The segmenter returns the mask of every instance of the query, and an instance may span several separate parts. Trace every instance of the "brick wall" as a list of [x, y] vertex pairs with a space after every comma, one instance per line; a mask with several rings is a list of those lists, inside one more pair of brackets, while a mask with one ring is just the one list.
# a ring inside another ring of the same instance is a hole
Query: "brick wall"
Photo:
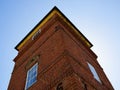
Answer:
[[[72, 32], [71, 33], [72, 29], [64, 23], [62, 19], [61, 20], [58, 16], [54, 16], [53, 18], [48, 21], [45, 25], [46, 26], [41, 27], [41, 32], [39, 36], [34, 40], [30, 39], [20, 50], [18, 54], [14, 60], [15, 61], [15, 65], [10, 82], [8, 89], [9, 90], [24, 90], [25, 88], [26, 79], [27, 75], [27, 71], [36, 63], [38, 63], [38, 71], [37, 82], [30, 87], [29, 90], [57, 90], [57, 88], [61, 87], [65, 90], [113, 90], [113, 89], [109, 81], [105, 75], [105, 74], [100, 66], [97, 61], [97, 56], [89, 49], [91, 48], [86, 47], [82, 41], [76, 37], [75, 36]], [[91, 63], [95, 68], [102, 82], [102, 84], [93, 78], [93, 76], [87, 64], [87, 62]]]

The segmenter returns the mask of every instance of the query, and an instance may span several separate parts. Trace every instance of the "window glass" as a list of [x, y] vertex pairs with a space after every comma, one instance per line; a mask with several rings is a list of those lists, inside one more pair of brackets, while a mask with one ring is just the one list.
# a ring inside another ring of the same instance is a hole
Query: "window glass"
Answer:
[[88, 65], [90, 69], [90, 70], [92, 73], [95, 79], [101, 83], [101, 81], [94, 67], [89, 63], [88, 64]]
[[26, 83], [25, 90], [27, 89], [34, 84], [37, 80], [37, 75], [38, 63], [35, 64], [35, 65], [28, 70], [27, 75]]
[[63, 90], [62, 82], [61, 84], [60, 82], [57, 86], [56, 90]]

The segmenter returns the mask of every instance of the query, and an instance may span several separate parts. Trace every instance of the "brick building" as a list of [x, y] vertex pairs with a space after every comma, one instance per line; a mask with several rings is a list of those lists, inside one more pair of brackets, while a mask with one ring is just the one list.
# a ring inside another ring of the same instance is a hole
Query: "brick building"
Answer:
[[15, 64], [14, 68], [8, 88], [8, 90], [114, 90], [111, 84], [107, 78], [103, 70], [97, 61], [97, 57], [95, 53], [90, 49], [92, 45], [84, 35], [76, 28], [60, 10], [56, 7], [54, 7], [27, 35], [15, 48], [18, 52], [18, 55], [16, 56], [14, 60]]

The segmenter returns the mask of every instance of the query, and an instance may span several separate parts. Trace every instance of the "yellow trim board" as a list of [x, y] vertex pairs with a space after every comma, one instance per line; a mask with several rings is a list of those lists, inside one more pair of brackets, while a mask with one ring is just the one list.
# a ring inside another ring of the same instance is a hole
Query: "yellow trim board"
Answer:
[[44, 19], [45, 20], [41, 22], [38, 26], [39, 27], [37, 27], [31, 32], [29, 36], [28, 36], [17, 46], [17, 50], [19, 50], [31, 37], [44, 25], [56, 12], [56, 10], [52, 12], [49, 16]]
[[36, 33], [50, 18], [52, 18], [53, 15], [57, 14], [70, 26], [78, 36], [80, 36], [81, 39], [85, 42], [88, 47], [91, 47], [92, 46], [90, 42], [82, 35], [81, 36], [80, 31], [79, 33], [73, 25], [71, 25], [71, 24], [59, 10], [55, 7], [56, 8], [53, 8], [49, 14], [43, 19], [44, 20], [40, 22], [37, 26], [38, 27], [35, 27], [29, 35], [22, 40], [23, 41], [19, 43], [16, 47], [17, 50], [19, 51], [22, 46]]

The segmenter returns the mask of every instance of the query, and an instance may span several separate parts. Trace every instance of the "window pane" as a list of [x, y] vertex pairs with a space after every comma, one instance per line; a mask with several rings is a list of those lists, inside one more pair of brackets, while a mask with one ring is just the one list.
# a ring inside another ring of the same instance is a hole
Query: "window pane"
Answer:
[[27, 89], [34, 84], [37, 80], [37, 74], [38, 64], [35, 64], [33, 67], [28, 70], [27, 75], [26, 85], [25, 90]]
[[33, 79], [33, 82], [35, 82], [37, 78], [35, 76]]
[[89, 63], [88, 64], [88, 65], [90, 69], [90, 70], [92, 73], [95, 79], [101, 83], [101, 81], [94, 67]]
[[36, 76], [37, 74], [37, 72], [35, 70], [33, 73], [33, 76]]

